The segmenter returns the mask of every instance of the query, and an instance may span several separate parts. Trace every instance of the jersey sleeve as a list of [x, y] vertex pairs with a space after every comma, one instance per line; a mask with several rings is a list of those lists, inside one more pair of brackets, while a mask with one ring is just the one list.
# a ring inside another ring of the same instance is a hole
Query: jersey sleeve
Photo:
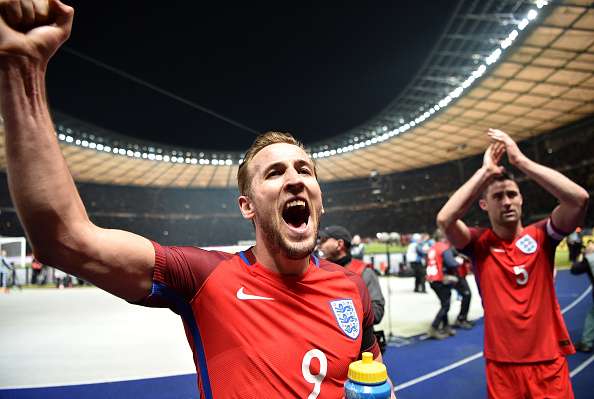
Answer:
[[462, 248], [458, 248], [459, 252], [467, 256], [472, 257], [473, 257], [474, 247], [479, 237], [484, 230], [483, 228], [470, 227], [469, 229], [470, 235], [470, 240], [466, 247]]
[[153, 274], [153, 286], [150, 294], [137, 304], [150, 307], [168, 307], [175, 311], [177, 301], [181, 300], [187, 303], [195, 296], [210, 274], [220, 262], [233, 256], [223, 252], [206, 250], [195, 247], [188, 247], [162, 246], [156, 242], [152, 242], [155, 250], [155, 262]]
[[566, 237], [571, 233], [564, 232], [557, 228], [554, 224], [551, 217], [536, 223], [536, 225], [542, 228], [544, 227], [548, 237], [552, 240], [555, 246]]

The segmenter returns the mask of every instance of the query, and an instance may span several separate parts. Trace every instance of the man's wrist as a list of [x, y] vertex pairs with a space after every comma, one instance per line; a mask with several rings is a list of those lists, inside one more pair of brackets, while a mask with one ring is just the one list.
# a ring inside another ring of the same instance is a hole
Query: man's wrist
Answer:
[[0, 74], [4, 75], [7, 74], [19, 74], [23, 76], [32, 76], [37, 74], [44, 75], [47, 68], [47, 62], [24, 55], [16, 54], [9, 55], [3, 54], [0, 57]]
[[522, 153], [519, 154], [511, 159], [510, 158], [510, 163], [515, 167], [522, 171], [524, 171], [526, 167], [527, 168], [529, 163], [532, 162], [531, 160]]
[[488, 181], [499, 174], [499, 172], [495, 169], [484, 166], [482, 166], [482, 167], [478, 169], [476, 173], [481, 181], [484, 182]]
[[2, 58], [0, 64], [0, 110], [7, 130], [26, 124], [32, 129], [38, 127], [30, 124], [40, 123], [47, 123], [49, 116], [47, 109], [45, 87], [45, 77], [46, 65], [41, 63], [37, 60], [22, 56], [16, 56]]

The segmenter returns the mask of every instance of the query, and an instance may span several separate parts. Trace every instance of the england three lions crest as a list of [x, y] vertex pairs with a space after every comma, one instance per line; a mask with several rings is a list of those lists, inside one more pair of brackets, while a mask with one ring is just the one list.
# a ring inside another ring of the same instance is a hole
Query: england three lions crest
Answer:
[[516, 247], [521, 251], [526, 254], [531, 254], [537, 251], [538, 246], [537, 242], [529, 235], [527, 234], [522, 237], [516, 241]]
[[360, 331], [360, 322], [352, 299], [342, 299], [338, 300], [330, 301], [330, 304], [338, 325], [347, 336], [353, 339], [358, 338]]

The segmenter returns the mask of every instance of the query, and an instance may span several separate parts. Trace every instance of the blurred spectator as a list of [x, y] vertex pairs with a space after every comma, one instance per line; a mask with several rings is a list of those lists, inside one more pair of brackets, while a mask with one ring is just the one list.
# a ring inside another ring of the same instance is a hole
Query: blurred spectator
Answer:
[[[582, 260], [573, 263], [570, 270], [572, 274], [580, 274], [587, 273], [592, 285], [594, 285], [594, 242], [590, 241], [586, 246]], [[576, 343], [575, 346], [576, 350], [589, 353], [593, 351], [594, 337], [594, 304], [586, 316], [580, 342]], [[594, 290], [593, 292], [593, 299], [594, 297]]]
[[453, 286], [453, 287], [461, 298], [461, 306], [459, 314], [454, 325], [454, 327], [466, 329], [471, 329], [474, 325], [473, 321], [468, 320], [468, 314], [472, 295], [466, 277], [470, 272], [471, 263], [469, 258], [461, 254], [458, 254], [456, 250], [452, 248], [458, 267], [447, 269], [446, 272], [456, 276], [458, 280]]
[[361, 239], [359, 235], [354, 235], [352, 239], [351, 244], [350, 252], [353, 259], [363, 260], [365, 249], [364, 245], [361, 241]]
[[13, 271], [13, 267], [6, 258], [6, 251], [2, 250], [0, 253], [0, 292], [5, 293], [9, 292], [8, 284], [8, 280], [9, 276]]
[[582, 236], [582, 232], [580, 227], [577, 227], [575, 231], [568, 235], [566, 240], [568, 248], [569, 256], [569, 261], [572, 263], [576, 262], [583, 249]]
[[72, 287], [72, 276], [58, 269], [54, 269], [54, 276], [56, 287], [56, 288], [61, 289]]
[[459, 280], [455, 275], [445, 273], [445, 268], [456, 268], [460, 265], [455, 258], [449, 243], [444, 239], [439, 239], [429, 250], [427, 256], [427, 279], [438, 298], [440, 302], [440, 308], [435, 317], [428, 331], [428, 337], [436, 339], [443, 339], [449, 336], [455, 335], [456, 331], [449, 326], [448, 313], [450, 308], [451, 292], [452, 285]]
[[33, 256], [31, 266], [32, 271], [31, 284], [43, 285], [47, 282], [47, 277], [45, 271], [45, 266], [35, 258]]
[[424, 293], [426, 292], [425, 277], [425, 254], [423, 251], [423, 242], [421, 235], [416, 233], [412, 235], [411, 241], [407, 248], [406, 256], [409, 267], [413, 270], [415, 278], [414, 285], [414, 292]]

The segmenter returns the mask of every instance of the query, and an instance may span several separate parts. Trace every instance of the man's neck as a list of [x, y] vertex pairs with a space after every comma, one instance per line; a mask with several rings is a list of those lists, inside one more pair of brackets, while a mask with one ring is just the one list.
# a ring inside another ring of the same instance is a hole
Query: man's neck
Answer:
[[522, 223], [519, 220], [518, 223], [513, 225], [492, 225], [492, 229], [496, 235], [500, 238], [505, 241], [511, 241], [515, 239], [519, 235], [523, 229]]
[[331, 261], [333, 262], [344, 267], [345, 266], [349, 264], [351, 262], [352, 258], [350, 254], [340, 254], [340, 256], [333, 260]]
[[303, 274], [307, 270], [310, 260], [310, 255], [300, 259], [291, 259], [285, 256], [282, 252], [282, 250], [271, 250], [264, 245], [256, 244], [252, 250], [257, 262], [269, 270], [282, 275], [293, 275], [298, 276]]

